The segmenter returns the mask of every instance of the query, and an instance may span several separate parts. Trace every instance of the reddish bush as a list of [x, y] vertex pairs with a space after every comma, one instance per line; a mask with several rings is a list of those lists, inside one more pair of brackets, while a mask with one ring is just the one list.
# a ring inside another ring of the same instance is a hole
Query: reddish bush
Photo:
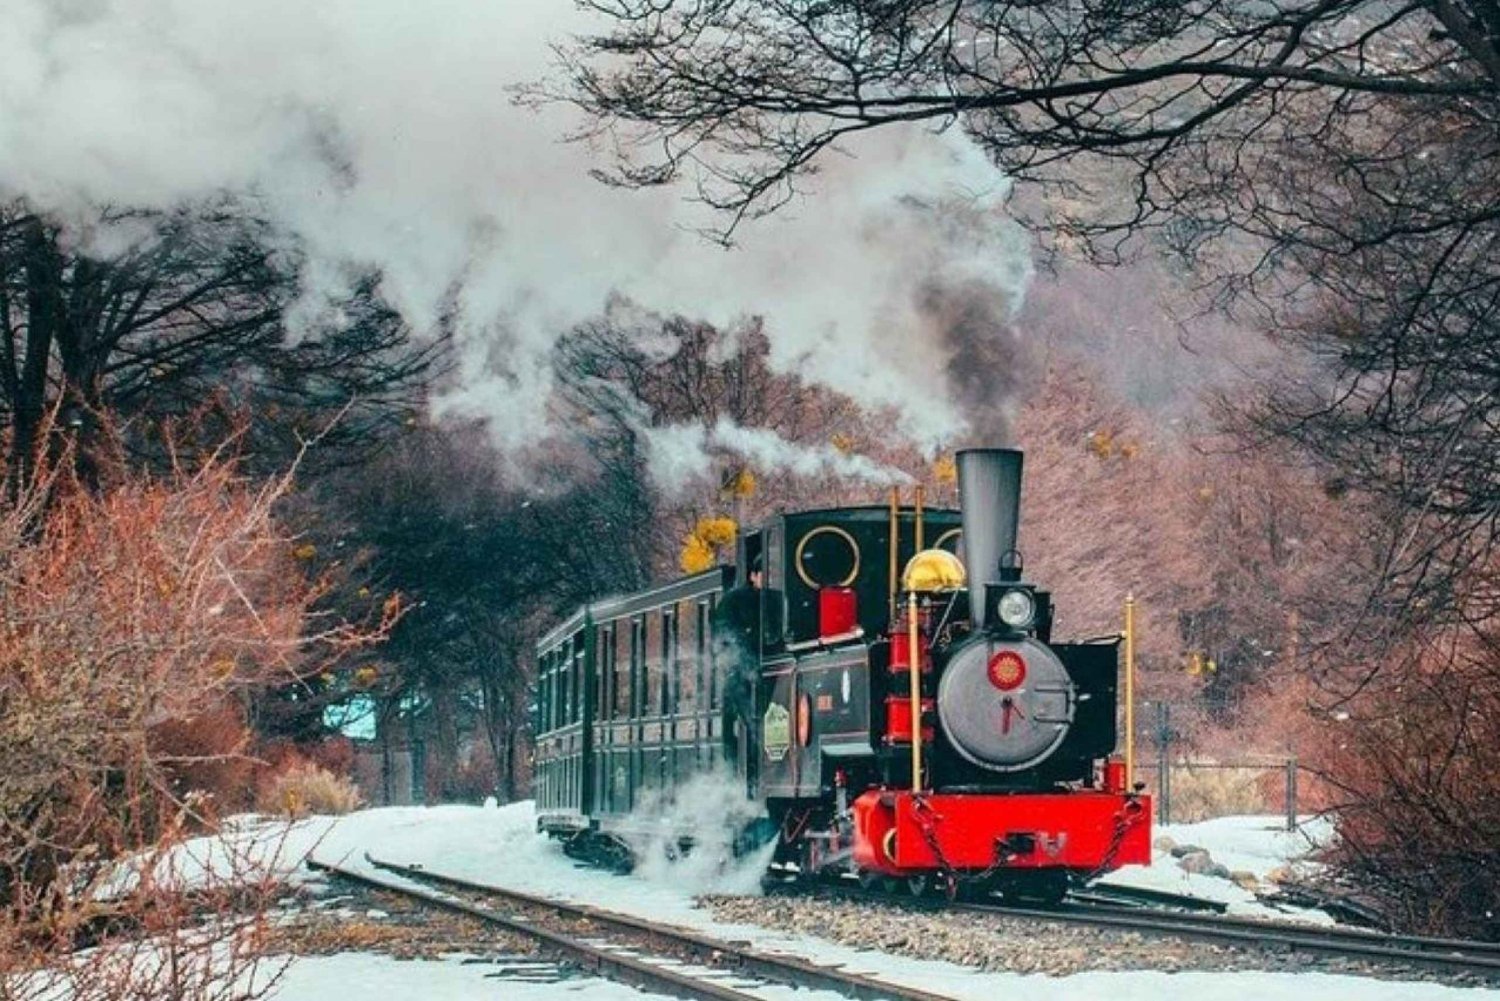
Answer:
[[76, 936], [122, 914], [165, 915], [172, 909], [157, 899], [141, 905], [104, 898], [93, 891], [116, 875], [123, 852], [160, 853], [215, 814], [241, 804], [252, 768], [240, 706], [265, 687], [289, 683], [379, 632], [315, 619], [311, 611], [319, 586], [300, 572], [271, 512], [290, 481], [254, 484], [239, 477], [232, 463], [207, 455], [195, 468], [157, 479], [118, 473], [104, 486], [87, 490], [45, 473], [33, 482], [0, 485], [0, 595], [0, 818], [0, 985], [16, 970], [61, 965]]
[[[479, 802], [490, 796], [496, 795], [499, 785], [499, 773], [494, 757], [486, 743], [476, 741], [467, 757], [462, 760], [447, 781], [447, 799], [452, 801], [469, 802]], [[429, 789], [431, 789], [433, 777], [429, 774]]]
[[277, 791], [286, 787], [289, 775], [320, 771], [327, 774], [331, 780], [346, 782], [353, 788], [354, 752], [353, 742], [344, 737], [336, 737], [316, 744], [300, 745], [284, 740], [264, 743], [256, 753], [252, 781], [247, 781], [243, 795], [247, 803], [253, 802], [258, 808], [272, 812], [287, 812], [281, 805], [285, 798]]
[[1435, 933], [1500, 939], [1500, 661], [1495, 644], [1449, 639], [1391, 651], [1383, 674], [1372, 677], [1361, 690], [1324, 712], [1316, 758], [1319, 774], [1333, 793], [1339, 837], [1331, 856], [1343, 880], [1375, 900], [1404, 926]]
[[223, 705], [189, 718], [168, 720], [152, 728], [149, 734], [150, 752], [162, 764], [164, 775], [173, 794], [180, 799], [192, 793], [200, 797], [197, 810], [206, 819], [213, 819], [244, 809], [250, 805], [256, 762], [246, 752], [254, 740], [240, 709], [233, 705]]

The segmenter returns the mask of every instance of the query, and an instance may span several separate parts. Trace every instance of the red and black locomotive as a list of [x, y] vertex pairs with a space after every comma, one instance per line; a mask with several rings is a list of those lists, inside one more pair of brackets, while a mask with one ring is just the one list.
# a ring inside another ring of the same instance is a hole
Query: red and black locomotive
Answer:
[[628, 848], [637, 829], [653, 824], [644, 811], [702, 773], [732, 769], [778, 841], [775, 862], [787, 871], [905, 880], [914, 886], [970, 883], [1024, 897], [1058, 898], [1069, 883], [1150, 857], [1150, 802], [1128, 785], [1116, 748], [1118, 640], [1055, 642], [1051, 595], [1024, 580], [1016, 543], [1022, 462], [1017, 450], [985, 449], [957, 453], [960, 512], [872, 506], [782, 514], [738, 539], [736, 568], [721, 567], [646, 593], [600, 602], [578, 611], [539, 644], [536, 785], [539, 826], [580, 846]]

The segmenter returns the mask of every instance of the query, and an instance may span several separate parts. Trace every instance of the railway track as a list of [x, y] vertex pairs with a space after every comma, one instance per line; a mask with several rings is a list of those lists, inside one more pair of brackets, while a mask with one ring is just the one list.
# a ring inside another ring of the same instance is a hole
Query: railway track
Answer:
[[792, 956], [761, 951], [743, 944], [708, 938], [684, 929], [586, 905], [550, 899], [366, 856], [368, 863], [398, 879], [309, 858], [309, 867], [364, 886], [390, 892], [427, 905], [467, 916], [536, 942], [546, 952], [577, 967], [641, 989], [699, 1001], [766, 1001], [759, 988], [780, 985], [816, 990], [857, 1001], [952, 1001], [947, 996], [891, 983]]
[[[970, 900], [958, 902], [943, 900], [933, 891], [915, 898], [906, 893], [858, 888], [848, 883], [823, 884], [818, 888], [841, 898], [924, 909], [940, 909], [1001, 917], [1022, 918], [1177, 937], [1272, 952], [1315, 955], [1465, 974], [1500, 982], [1500, 944], [1473, 940], [1400, 935], [1367, 929], [1339, 926], [1329, 927], [1224, 914], [1225, 905], [1151, 891], [1138, 894], [1095, 893], [1086, 890], [1069, 896], [1063, 904], [1048, 906]], [[776, 892], [790, 892], [795, 884], [781, 884]]]
[[[782, 984], [819, 990], [860, 1001], [950, 1001], [945, 996], [894, 984], [792, 956], [767, 952], [590, 905], [549, 899], [428, 870], [369, 858], [369, 863], [399, 880], [311, 860], [308, 865], [350, 880], [464, 914], [536, 940], [547, 951], [582, 968], [648, 990], [707, 1001], [762, 1001], [753, 993], [757, 985]], [[838, 888], [831, 892], [847, 899], [922, 908], [936, 907], [989, 916], [1065, 923], [1208, 942], [1262, 952], [1350, 959], [1374, 965], [1422, 969], [1500, 982], [1500, 945], [1472, 941], [1395, 935], [1344, 928], [1330, 928], [1143, 906], [1072, 902], [1056, 907], [1027, 907], [985, 902], [944, 903]], [[414, 887], [415, 881], [445, 892]]]
[[[931, 891], [915, 898], [904, 892], [871, 890], [847, 883], [822, 884], [817, 888], [838, 898], [925, 910], [937, 909], [999, 917], [1021, 918], [1175, 937], [1274, 953], [1307, 955], [1358, 960], [1373, 964], [1432, 970], [1500, 982], [1500, 944], [1471, 940], [1400, 935], [1365, 929], [1319, 926], [1222, 914], [1218, 909], [1185, 910], [1197, 904], [1169, 894], [1144, 894], [1134, 901], [1083, 892], [1069, 897], [1063, 904], [1049, 906], [980, 901], [948, 901]], [[776, 892], [792, 892], [793, 884], [781, 884]]]
[[1183, 938], [1277, 952], [1326, 956], [1475, 975], [1493, 980], [1500, 979], [1500, 945], [1478, 941], [1398, 935], [1348, 928], [1315, 926], [1210, 913], [1185, 912], [1149, 906], [1124, 906], [1099, 902], [1071, 902], [1047, 908], [971, 902], [946, 905], [963, 912], [1061, 922], [1155, 934], [1168, 934]]

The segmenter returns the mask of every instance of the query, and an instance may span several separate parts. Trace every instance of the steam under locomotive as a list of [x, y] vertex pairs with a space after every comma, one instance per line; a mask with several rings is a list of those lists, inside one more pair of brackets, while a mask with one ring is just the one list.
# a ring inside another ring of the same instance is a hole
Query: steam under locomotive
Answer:
[[738, 540], [735, 567], [721, 567], [642, 593], [590, 604], [553, 629], [538, 645], [535, 783], [539, 826], [579, 850], [623, 860], [654, 807], [704, 772], [730, 771], [763, 810], [762, 828], [777, 841], [775, 862], [802, 875], [827, 874], [978, 885], [1029, 898], [1059, 897], [1069, 883], [1150, 858], [1150, 801], [1127, 787], [1123, 763], [1115, 757], [1118, 641], [1053, 642], [1051, 594], [1025, 581], [1016, 541], [1023, 455], [1008, 449], [974, 449], [957, 453], [961, 513], [890, 505], [783, 513]]

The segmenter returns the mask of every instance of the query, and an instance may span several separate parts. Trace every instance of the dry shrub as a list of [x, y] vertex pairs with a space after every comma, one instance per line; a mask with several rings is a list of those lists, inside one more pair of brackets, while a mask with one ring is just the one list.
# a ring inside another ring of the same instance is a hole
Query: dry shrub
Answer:
[[[312, 609], [320, 587], [298, 570], [272, 511], [291, 481], [250, 482], [222, 455], [206, 455], [187, 468], [156, 478], [116, 471], [90, 490], [45, 467], [27, 482], [0, 485], [0, 709], [0, 990], [20, 998], [52, 977], [68, 980], [73, 997], [171, 997], [185, 999], [244, 996], [214, 979], [225, 970], [242, 970], [253, 955], [253, 929], [262, 903], [236, 878], [217, 891], [143, 882], [129, 895], [105, 894], [125, 856], [164, 857], [189, 833], [201, 829], [248, 775], [241, 707], [258, 691], [292, 682], [381, 632], [317, 619]], [[99, 946], [98, 960], [78, 965], [69, 954], [82, 943]], [[198, 956], [196, 968], [173, 950]]]
[[151, 753], [165, 764], [174, 795], [184, 797], [191, 793], [197, 796], [198, 810], [207, 820], [249, 808], [256, 764], [247, 752], [254, 740], [239, 705], [217, 705], [194, 717], [168, 720], [150, 730]]
[[1171, 820], [1175, 823], [1187, 823], [1227, 816], [1267, 814], [1283, 809], [1284, 794], [1277, 783], [1284, 782], [1284, 772], [1279, 769], [1265, 769], [1250, 767], [1218, 766], [1205, 764], [1200, 766], [1184, 765], [1173, 766], [1171, 773]]
[[[470, 747], [467, 755], [461, 760], [449, 779], [447, 789], [449, 800], [464, 802], [479, 802], [490, 796], [496, 795], [499, 787], [499, 772], [494, 755], [487, 743], [477, 741]], [[429, 774], [429, 790], [433, 785], [432, 778]]]
[[257, 801], [258, 811], [296, 818], [312, 815], [342, 815], [358, 809], [363, 802], [359, 789], [351, 780], [309, 761], [296, 761], [274, 775], [263, 786]]
[[1320, 733], [1319, 772], [1337, 797], [1334, 807], [1339, 836], [1331, 857], [1344, 881], [1378, 904], [1401, 926], [1441, 934], [1500, 939], [1500, 653], [1500, 635], [1481, 642], [1449, 637], [1445, 642], [1430, 636], [1414, 650], [1390, 652], [1391, 671], [1371, 678], [1362, 690], [1327, 713]]
[[299, 743], [289, 740], [265, 740], [255, 754], [258, 766], [257, 783], [257, 799], [268, 782], [284, 771], [310, 764], [319, 765], [335, 774], [354, 774], [354, 741], [347, 737], [330, 737], [317, 743]]

